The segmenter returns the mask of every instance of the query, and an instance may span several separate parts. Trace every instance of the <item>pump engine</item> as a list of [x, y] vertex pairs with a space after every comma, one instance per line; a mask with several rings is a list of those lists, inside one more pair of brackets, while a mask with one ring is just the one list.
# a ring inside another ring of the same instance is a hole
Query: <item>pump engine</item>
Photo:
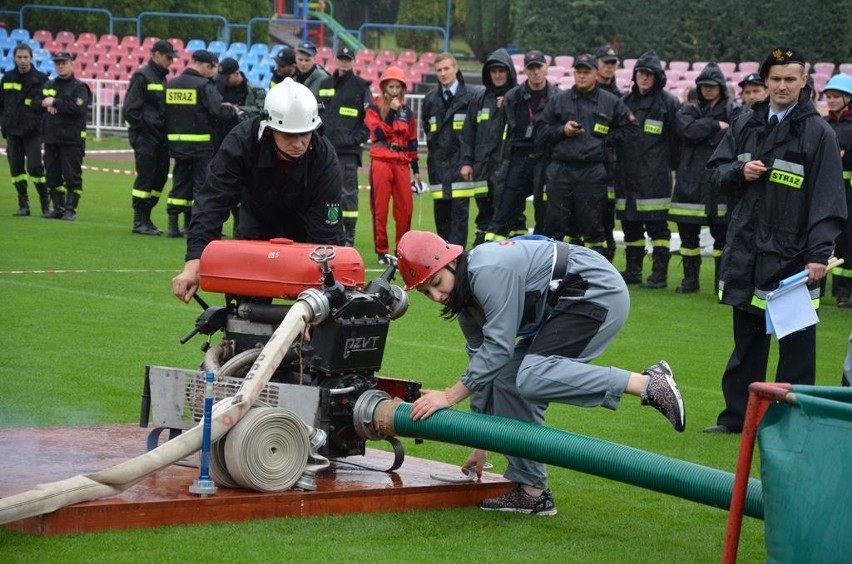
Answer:
[[[305, 299], [320, 316], [306, 336], [289, 348], [261, 397], [264, 403], [293, 410], [308, 426], [325, 431], [328, 440], [318, 453], [330, 458], [364, 455], [366, 442], [355, 431], [352, 414], [357, 400], [365, 391], [378, 389], [410, 403], [420, 395], [419, 382], [379, 377], [390, 321], [404, 314], [409, 304], [402, 288], [391, 284], [396, 268], [392, 263], [379, 277], [366, 284], [363, 260], [354, 248], [300, 244], [282, 238], [268, 241], [211, 241], [200, 260], [200, 289], [225, 295], [225, 305], [211, 307], [196, 295], [203, 309], [193, 328], [180, 342], [185, 343], [197, 334], [208, 335], [202, 349], [206, 354], [199, 370], [186, 370], [156, 366], [147, 366], [140, 425], [146, 428], [151, 422], [158, 427], [149, 435], [149, 447], [155, 447], [160, 430], [168, 429], [171, 437], [201, 420], [204, 374], [212, 370], [216, 376], [215, 392], [216, 400], [233, 395], [264, 345], [292, 306], [275, 300]], [[212, 343], [213, 336], [221, 331], [221, 341]]]

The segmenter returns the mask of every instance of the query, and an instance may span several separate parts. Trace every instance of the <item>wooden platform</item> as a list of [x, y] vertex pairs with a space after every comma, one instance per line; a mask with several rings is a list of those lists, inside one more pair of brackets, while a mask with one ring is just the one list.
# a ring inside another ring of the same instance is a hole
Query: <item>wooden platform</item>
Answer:
[[[176, 465], [163, 469], [115, 497], [68, 506], [50, 514], [24, 519], [3, 526], [34, 535], [56, 535], [183, 524], [234, 522], [282, 517], [381, 512], [473, 506], [483, 498], [503, 495], [511, 485], [499, 475], [484, 474], [481, 482], [457, 484], [435, 481], [429, 474], [459, 475], [459, 467], [407, 456], [402, 466], [392, 474], [336, 465], [317, 478], [317, 490], [266, 493], [220, 488], [216, 494], [203, 498], [188, 492], [188, 488], [198, 476], [198, 469]], [[107, 468], [145, 452], [148, 430], [131, 425], [0, 430], [0, 498], [32, 489], [36, 484], [51, 482]], [[392, 454], [368, 448], [366, 457], [351, 457], [345, 460], [383, 468], [391, 466]]]

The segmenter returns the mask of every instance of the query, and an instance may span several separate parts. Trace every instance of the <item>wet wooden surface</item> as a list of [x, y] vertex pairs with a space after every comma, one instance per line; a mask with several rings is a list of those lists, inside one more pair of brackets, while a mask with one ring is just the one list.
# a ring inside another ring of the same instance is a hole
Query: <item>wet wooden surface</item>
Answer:
[[[483, 498], [502, 495], [512, 486], [499, 475], [484, 474], [481, 482], [456, 484], [440, 482], [431, 478], [430, 474], [459, 475], [459, 466], [420, 459], [406, 455], [404, 464], [393, 473], [376, 472], [339, 464], [317, 476], [317, 490], [265, 493], [219, 487], [215, 495], [204, 497], [189, 493], [188, 488], [199, 475], [198, 468], [174, 465], [154, 473], [117, 496], [68, 506], [50, 514], [25, 519], [4, 525], [8, 528], [36, 535], [55, 535], [195, 523], [234, 522], [281, 517], [382, 512], [474, 506]], [[131, 425], [62, 428], [14, 429], [0, 430], [0, 498], [32, 490], [38, 484], [56, 481], [104, 469], [144, 453], [149, 430]], [[388, 468], [394, 459], [391, 453], [368, 448], [366, 457], [351, 457], [344, 460], [380, 468]]]

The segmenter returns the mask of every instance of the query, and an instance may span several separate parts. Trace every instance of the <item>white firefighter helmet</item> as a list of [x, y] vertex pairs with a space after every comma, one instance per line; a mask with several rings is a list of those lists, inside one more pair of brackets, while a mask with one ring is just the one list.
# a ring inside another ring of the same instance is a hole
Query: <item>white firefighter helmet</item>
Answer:
[[322, 123], [319, 115], [318, 102], [309, 88], [286, 77], [282, 82], [276, 85], [268, 91], [264, 104], [264, 115], [260, 123], [258, 134], [259, 140], [267, 128], [285, 133], [300, 134], [316, 130]]

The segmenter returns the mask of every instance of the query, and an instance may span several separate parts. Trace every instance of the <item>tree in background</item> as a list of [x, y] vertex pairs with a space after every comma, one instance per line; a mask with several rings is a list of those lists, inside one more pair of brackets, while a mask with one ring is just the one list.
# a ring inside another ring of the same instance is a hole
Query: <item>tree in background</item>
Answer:
[[[446, 10], [447, 4], [446, 0], [401, 0], [397, 23], [407, 25], [428, 25], [444, 28], [446, 21]], [[396, 40], [400, 49], [411, 49], [417, 51], [434, 51], [443, 49], [443, 37], [436, 32], [430, 31], [401, 30], [396, 32]], [[459, 10], [458, 0], [454, 4], [454, 16]], [[455, 16], [452, 21], [455, 25]]]
[[582, 51], [594, 51], [601, 44], [620, 32], [615, 20], [615, 2], [604, 0], [575, 0], [557, 3], [546, 3], [535, 0], [514, 0], [514, 35], [517, 45], [523, 50], [538, 49], [550, 54], [576, 54]]
[[464, 36], [475, 57], [483, 63], [489, 55], [497, 49], [513, 43], [511, 15], [512, 0], [465, 0], [464, 7], [464, 19], [463, 24]]

